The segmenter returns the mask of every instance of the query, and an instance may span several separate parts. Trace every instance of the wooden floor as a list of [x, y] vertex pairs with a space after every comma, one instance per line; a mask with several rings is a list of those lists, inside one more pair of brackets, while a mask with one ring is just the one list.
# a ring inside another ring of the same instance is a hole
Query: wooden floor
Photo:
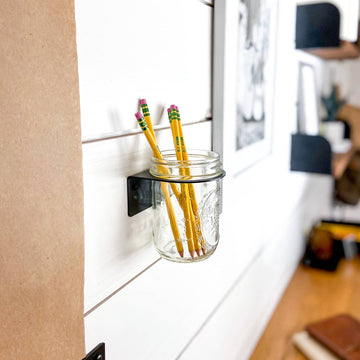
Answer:
[[292, 343], [292, 337], [294, 333], [304, 330], [305, 324], [333, 315], [346, 312], [360, 319], [360, 258], [359, 256], [352, 260], [342, 259], [335, 272], [330, 272], [299, 266], [294, 275], [250, 359], [253, 360], [302, 360], [306, 358], [296, 349]]

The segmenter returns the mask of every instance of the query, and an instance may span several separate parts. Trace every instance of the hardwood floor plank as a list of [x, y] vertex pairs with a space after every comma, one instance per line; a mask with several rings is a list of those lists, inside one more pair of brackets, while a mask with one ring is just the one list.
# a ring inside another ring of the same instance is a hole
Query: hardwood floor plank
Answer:
[[288, 360], [302, 360], [306, 358], [295, 348], [292, 342], [292, 337], [295, 333], [303, 330], [308, 323], [340, 313], [348, 313], [360, 319], [360, 258], [357, 257], [352, 260], [343, 259], [339, 264], [337, 270], [333, 272], [303, 267], [301, 264], [296, 271], [270, 321], [252, 355], [251, 360], [275, 359]]

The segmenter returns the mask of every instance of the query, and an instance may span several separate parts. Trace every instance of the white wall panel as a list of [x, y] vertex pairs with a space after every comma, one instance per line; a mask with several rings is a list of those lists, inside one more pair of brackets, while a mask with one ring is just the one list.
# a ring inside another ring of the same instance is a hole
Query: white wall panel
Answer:
[[76, 16], [82, 131], [83, 139], [95, 138], [111, 133], [126, 133], [138, 127], [134, 114], [138, 109], [138, 98], [147, 98], [154, 124], [168, 124], [166, 108], [174, 103], [180, 107], [183, 122], [191, 122], [203, 119], [211, 114], [211, 29], [212, 7], [196, 0], [137, 0], [127, 1], [107, 0], [103, 1], [89, 0], [75, 0]]
[[[127, 217], [126, 177], [148, 167], [151, 152], [143, 134], [139, 133], [135, 116], [138, 99], [144, 96], [148, 101], [153, 119], [158, 128], [168, 124], [163, 109], [173, 103], [180, 106], [183, 122], [197, 122], [184, 128], [188, 148], [211, 149], [211, 121], [201, 122], [210, 112], [211, 22], [213, 8], [200, 0], [135, 0], [126, 2], [109, 0], [103, 2], [76, 0], [76, 11], [83, 140], [107, 136], [126, 135], [111, 140], [83, 143], [83, 156], [85, 203], [85, 312], [86, 350], [90, 350], [100, 342], [106, 342], [106, 356], [108, 360], [129, 359], [247, 359], [298, 261], [304, 245], [304, 235], [314, 221], [331, 213], [331, 177], [289, 172], [290, 129], [295, 120], [295, 75], [280, 77], [277, 83], [277, 101], [274, 119], [274, 154], [235, 177], [225, 176], [223, 183], [225, 195], [220, 223], [221, 241], [213, 256], [206, 261], [192, 264], [175, 264], [159, 258], [152, 245], [151, 234], [150, 209], [131, 218]], [[280, 43], [282, 64], [295, 70], [295, 57], [290, 48], [294, 32], [279, 32], [286, 37]], [[282, 1], [281, 18], [292, 24], [281, 28], [291, 29], [294, 22], [294, 5]], [[161, 150], [172, 147], [170, 129], [156, 130]]]
[[343, 204], [339, 206], [337, 213], [339, 216], [338, 220], [346, 222], [352, 222], [359, 223], [360, 221], [360, 203], [357, 203], [359, 204], [353, 206], [351, 205], [347, 205]]
[[[151, 224], [150, 209], [132, 217], [127, 216], [127, 176], [132, 175], [147, 168], [152, 155], [144, 134], [135, 135], [122, 137], [116, 139], [96, 142], [83, 145], [84, 192], [85, 200], [85, 312], [102, 300], [153, 262], [159, 257], [152, 247], [151, 241]], [[188, 148], [211, 149], [211, 121], [183, 126], [183, 128]], [[169, 149], [173, 147], [170, 129], [156, 131], [160, 150]]]
[[[311, 181], [301, 200], [292, 207], [288, 207], [288, 215], [284, 217], [279, 216], [279, 221], [283, 221], [282, 226], [276, 228], [275, 232], [270, 231], [265, 233], [267, 245], [262, 250], [259, 255], [231, 290], [226, 299], [208, 319], [197, 335], [183, 352], [179, 358], [186, 360], [204, 357], [209, 360], [225, 359], [230, 360], [248, 360], [254, 348], [293, 272], [303, 252], [305, 240], [303, 229], [304, 225], [309, 226], [315, 218], [319, 216], [329, 205], [329, 195], [331, 191], [331, 181], [330, 177], [315, 176]], [[275, 209], [282, 208], [281, 203]]]
[[[186, 359], [202, 358], [211, 359], [246, 359], [256, 342], [298, 261], [304, 246], [304, 239], [303, 225], [309, 226], [322, 209], [329, 205], [328, 196], [331, 189], [329, 177], [318, 176], [313, 178], [300, 199], [293, 191], [296, 201], [286, 200], [292, 194], [285, 192], [277, 204], [273, 204], [272, 213], [268, 215], [274, 223], [272, 227], [264, 227], [263, 213], [258, 217], [253, 213], [260, 201], [266, 202], [270, 199], [264, 196], [266, 189], [252, 195], [251, 200], [245, 199], [233, 210], [229, 209], [221, 215], [221, 236], [218, 248], [212, 257], [203, 262], [194, 264], [176, 264], [161, 260], [105, 303], [85, 318], [87, 348], [90, 349], [102, 340], [107, 344], [107, 357], [111, 360], [122, 358], [141, 359], [174, 359], [178, 357]], [[302, 181], [290, 175], [271, 190], [279, 194], [286, 181], [298, 186]], [[277, 210], [285, 204], [293, 204], [287, 207], [287, 213], [277, 216]]]
[[[191, 264], [177, 264], [162, 260], [152, 267], [97, 309], [85, 317], [86, 337], [86, 344], [88, 351], [101, 341], [105, 341], [107, 348], [107, 359], [114, 360], [123, 358], [140, 359], [175, 359], [206, 320], [208, 316], [222, 300], [225, 293], [232, 285], [242, 271], [256, 255], [259, 245], [253, 237], [251, 243], [246, 241], [253, 231], [253, 226], [247, 223], [242, 228], [241, 232], [235, 234], [225, 224], [221, 224], [222, 232], [219, 246], [211, 258], [203, 262]], [[208, 355], [204, 348], [204, 356]]]
[[329, 78], [340, 87], [340, 93], [341, 97], [351, 104], [355, 106], [360, 106], [360, 89], [358, 85], [360, 80], [360, 58], [356, 59], [350, 59], [331, 63], [332, 66], [328, 72], [329, 74]]

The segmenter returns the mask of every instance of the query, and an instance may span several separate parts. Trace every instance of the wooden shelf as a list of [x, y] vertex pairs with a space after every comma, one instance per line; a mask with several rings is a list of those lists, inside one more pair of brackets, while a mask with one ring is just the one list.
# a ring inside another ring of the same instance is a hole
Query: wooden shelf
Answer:
[[324, 137], [311, 135], [299, 134], [293, 134], [292, 137], [291, 160], [290, 169], [292, 171], [296, 171], [312, 173], [316, 173], [332, 175], [336, 179], [341, 178], [349, 163], [352, 157], [355, 153], [357, 149], [353, 144], [347, 152], [341, 153], [335, 153], [331, 151], [330, 145]]
[[324, 2], [320, 3], [297, 5], [296, 18], [296, 24], [295, 45], [296, 49], [302, 50], [309, 53], [326, 60], [336, 60], [358, 58], [360, 55], [359, 47], [354, 43], [342, 40], [340, 36], [340, 21], [341, 13], [338, 7], [334, 4]]
[[360, 57], [360, 48], [356, 44], [345, 41], [341, 41], [340, 46], [338, 47], [313, 48], [309, 49], [301, 49], [308, 53], [316, 56], [321, 58], [325, 60], [333, 60], [354, 59]]
[[332, 174], [335, 179], [337, 179], [341, 178], [347, 167], [350, 161], [356, 150], [354, 147], [351, 147], [350, 150], [345, 153], [333, 153], [332, 164], [331, 163], [332, 169]]
[[352, 143], [352, 147], [346, 153], [340, 154], [334, 154], [332, 163], [332, 172], [335, 179], [339, 179], [341, 177], [355, 152], [360, 150], [360, 108], [349, 104], [344, 104], [338, 112], [337, 117], [348, 123], [350, 130], [350, 138]]

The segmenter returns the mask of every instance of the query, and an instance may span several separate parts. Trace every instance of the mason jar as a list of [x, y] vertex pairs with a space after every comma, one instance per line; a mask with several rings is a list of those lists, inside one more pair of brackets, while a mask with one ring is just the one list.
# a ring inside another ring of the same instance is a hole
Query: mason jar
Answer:
[[187, 150], [187, 160], [177, 160], [175, 150], [162, 151], [162, 159], [153, 157], [151, 163], [150, 174], [159, 180], [153, 181], [152, 192], [153, 220], [152, 229], [154, 245], [156, 249], [162, 257], [168, 260], [178, 262], [191, 262], [204, 260], [213, 254], [219, 242], [219, 218], [221, 209], [221, 183], [225, 173], [218, 153], [206, 150]]

